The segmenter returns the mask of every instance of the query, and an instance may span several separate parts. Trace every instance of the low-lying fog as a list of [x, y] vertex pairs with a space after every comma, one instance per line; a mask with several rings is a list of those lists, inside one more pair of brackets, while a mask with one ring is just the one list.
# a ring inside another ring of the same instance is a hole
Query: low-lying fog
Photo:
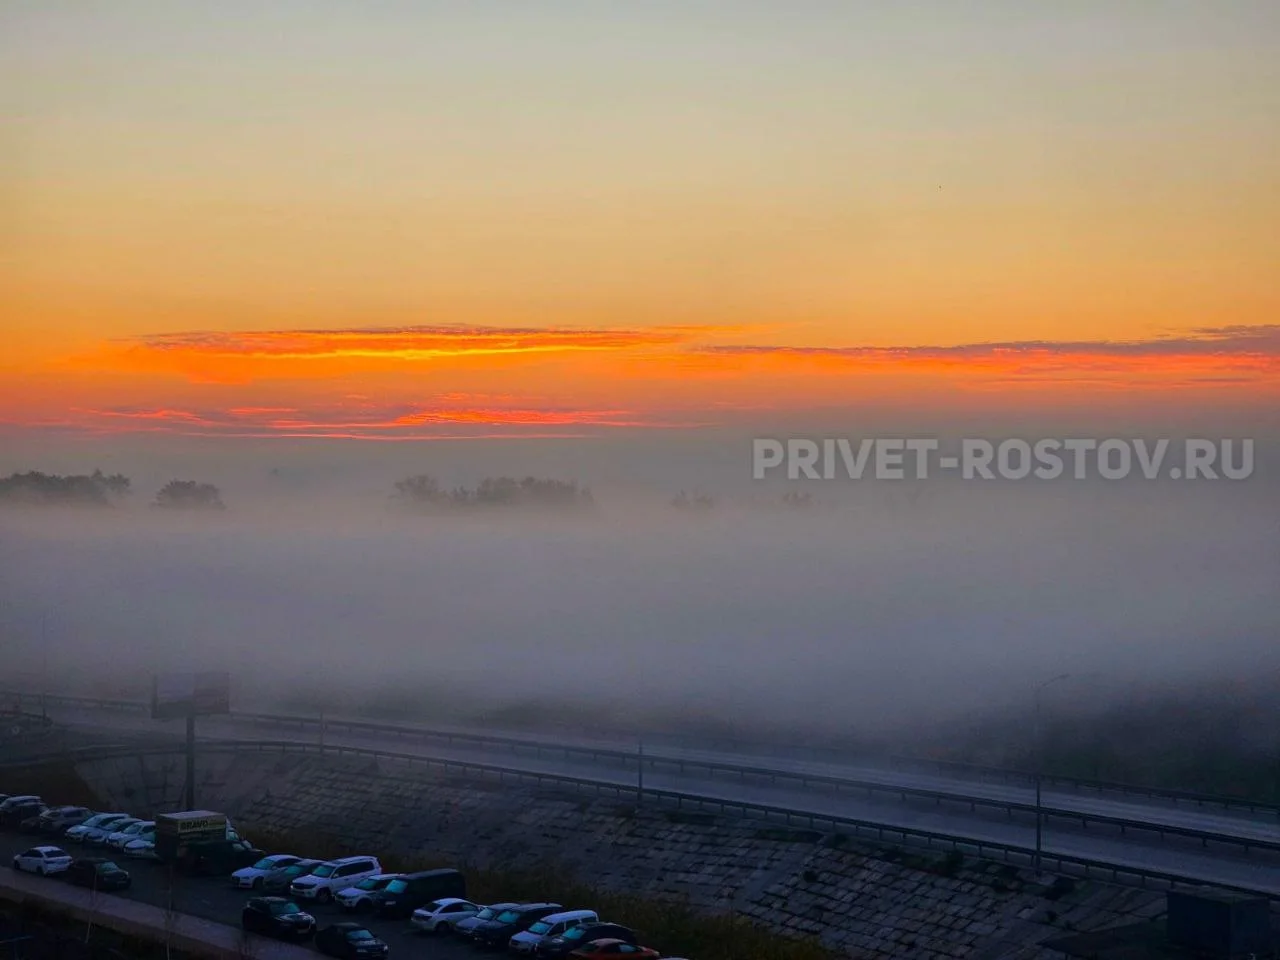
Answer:
[[713, 718], [745, 730], [874, 734], [1025, 708], [1034, 682], [1067, 670], [1077, 678], [1053, 688], [1056, 709], [1138, 680], [1161, 686], [1190, 677], [1255, 676], [1280, 668], [1277, 634], [1280, 554], [1267, 492], [1256, 486], [1066, 485], [935, 485], [914, 495], [884, 485], [826, 501], [820, 485], [810, 509], [766, 509], [726, 504], [704, 514], [597, 494], [598, 508], [585, 518], [529, 516], [507, 511], [458, 516], [410, 516], [373, 503], [314, 499], [287, 510], [228, 497], [229, 510], [216, 516], [171, 515], [136, 503], [114, 510], [10, 509], [0, 512], [4, 674], [34, 684], [46, 665], [53, 684], [123, 676], [144, 687], [154, 669], [227, 667], [235, 673], [235, 699], [288, 698], [324, 689], [348, 704], [378, 696], [446, 706], [460, 717], [508, 707], [589, 712], [598, 706], [638, 726]]

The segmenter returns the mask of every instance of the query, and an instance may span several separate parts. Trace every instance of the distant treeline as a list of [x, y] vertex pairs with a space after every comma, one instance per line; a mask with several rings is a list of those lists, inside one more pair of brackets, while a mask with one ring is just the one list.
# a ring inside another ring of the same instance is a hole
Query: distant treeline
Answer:
[[571, 481], [537, 478], [530, 476], [520, 480], [509, 477], [485, 478], [473, 489], [461, 487], [446, 491], [433, 476], [424, 474], [410, 477], [396, 483], [394, 496], [397, 500], [413, 506], [451, 508], [462, 508], [500, 506], [531, 506], [565, 508], [582, 508], [590, 506], [595, 502], [589, 489]]
[[[13, 474], [0, 480], [0, 502], [25, 505], [83, 505], [107, 507], [127, 496], [132, 490], [131, 480], [123, 474], [105, 474], [99, 469], [90, 474], [65, 476], [34, 471]], [[218, 488], [211, 484], [187, 480], [172, 480], [159, 491], [153, 503], [155, 507], [217, 509], [224, 508]]]

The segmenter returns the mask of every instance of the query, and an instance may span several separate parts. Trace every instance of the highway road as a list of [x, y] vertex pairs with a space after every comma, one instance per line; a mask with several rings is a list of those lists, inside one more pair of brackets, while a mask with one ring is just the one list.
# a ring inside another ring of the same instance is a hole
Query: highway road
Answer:
[[[765, 776], [699, 768], [697, 761], [762, 766], [761, 757], [663, 747], [662, 756], [694, 762], [682, 771], [673, 762], [645, 767], [644, 784], [647, 789], [673, 790], [725, 802], [750, 802], [788, 808], [798, 813], [854, 818], [893, 827], [931, 831], [989, 843], [1033, 846], [1035, 818], [1031, 810], [970, 803], [967, 798], [1028, 805], [1034, 800], [1030, 787], [871, 766], [773, 758], [766, 765], [780, 772], [842, 778], [951, 794], [949, 799], [913, 797]], [[1143, 869], [1264, 892], [1280, 898], [1280, 826], [1272, 815], [1220, 810], [1054, 788], [1043, 791], [1045, 808], [1084, 816], [1110, 817], [1220, 834], [1225, 838], [1275, 844], [1278, 850], [1245, 849], [1238, 844], [1166, 835], [1053, 815], [1044, 826], [1044, 853], [1086, 858], [1125, 868]], [[636, 758], [601, 757], [461, 742], [450, 743], [434, 738], [329, 728], [324, 735], [325, 746], [384, 750], [462, 762], [497, 764], [522, 772], [586, 778], [624, 788], [637, 784]], [[152, 721], [143, 714], [51, 706], [50, 716], [73, 727], [113, 733], [182, 736], [183, 722]], [[201, 718], [198, 730], [201, 737], [284, 740], [316, 744], [319, 731], [229, 717]], [[646, 762], [656, 758], [646, 749]]]
[[[240, 913], [249, 895], [230, 886], [225, 878], [191, 878], [178, 876], [175, 880], [173, 891], [173, 907], [177, 912], [236, 927], [240, 927]], [[440, 936], [417, 934], [406, 921], [369, 921], [368, 927], [391, 947], [391, 958], [421, 960], [474, 960], [480, 953], [467, 943]], [[101, 894], [101, 910], [109, 913], [111, 900], [118, 896], [164, 908], [167, 901], [166, 871], [157, 863], [115, 857], [116, 862], [132, 875], [131, 889], [122, 894]], [[43, 840], [23, 836], [12, 831], [0, 832], [0, 869], [8, 869], [14, 855]], [[315, 916], [321, 928], [332, 922], [350, 919], [338, 906], [309, 904], [303, 907]], [[98, 849], [84, 849], [72, 843], [63, 847], [74, 856], [106, 856]], [[52, 877], [31, 877], [33, 882], [60, 886], [63, 882]]]

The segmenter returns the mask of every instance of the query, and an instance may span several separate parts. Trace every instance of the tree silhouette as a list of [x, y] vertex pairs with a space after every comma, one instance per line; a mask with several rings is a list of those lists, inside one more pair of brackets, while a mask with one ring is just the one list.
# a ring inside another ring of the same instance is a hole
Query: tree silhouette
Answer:
[[454, 508], [512, 506], [528, 506], [558, 508], [581, 508], [590, 506], [595, 502], [590, 491], [574, 482], [528, 476], [520, 480], [510, 477], [491, 477], [483, 479], [474, 489], [459, 487], [447, 492], [442, 488], [436, 479], [428, 475], [417, 475], [395, 483], [395, 498], [412, 505]]
[[706, 494], [696, 493], [691, 496], [682, 490], [671, 502], [671, 506], [677, 509], [686, 510], [708, 511], [714, 507], [714, 498]]
[[212, 484], [188, 480], [172, 480], [158, 492], [153, 505], [157, 507], [183, 509], [225, 510], [218, 488]]
[[122, 474], [107, 475], [96, 469], [92, 474], [63, 476], [35, 471], [13, 474], [0, 480], [0, 500], [23, 504], [48, 505], [84, 504], [98, 506], [107, 506], [130, 492], [130, 479]]

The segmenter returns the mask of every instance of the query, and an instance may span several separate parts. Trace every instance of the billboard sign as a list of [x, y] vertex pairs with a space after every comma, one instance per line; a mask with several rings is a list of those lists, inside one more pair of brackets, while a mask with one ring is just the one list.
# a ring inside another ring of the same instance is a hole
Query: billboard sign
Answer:
[[230, 713], [229, 686], [229, 672], [200, 672], [156, 675], [153, 679], [152, 719], [167, 719]]

